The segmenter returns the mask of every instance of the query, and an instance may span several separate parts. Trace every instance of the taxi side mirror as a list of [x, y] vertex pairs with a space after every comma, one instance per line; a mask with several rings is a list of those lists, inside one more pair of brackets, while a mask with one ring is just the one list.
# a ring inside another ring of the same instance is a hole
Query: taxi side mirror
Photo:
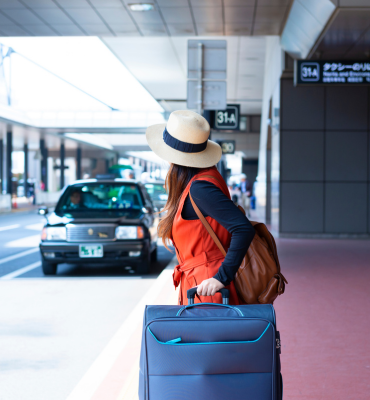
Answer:
[[142, 211], [146, 214], [153, 214], [153, 210], [152, 206], [148, 205], [145, 205], [145, 207], [143, 207]]
[[48, 208], [49, 207], [43, 206], [38, 209], [38, 214], [41, 215], [47, 215], [49, 211]]

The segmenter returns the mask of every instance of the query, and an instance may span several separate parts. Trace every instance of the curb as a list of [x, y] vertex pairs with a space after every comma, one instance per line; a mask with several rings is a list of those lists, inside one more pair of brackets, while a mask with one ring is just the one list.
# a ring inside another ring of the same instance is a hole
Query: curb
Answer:
[[[169, 295], [169, 290], [164, 290], [166, 286], [173, 288], [172, 283], [172, 274], [174, 266], [178, 263], [175, 256], [168, 265], [161, 273], [148, 291], [132, 311], [110, 341], [96, 359], [71, 393], [66, 400], [124, 400], [133, 398], [128, 396], [132, 391], [133, 383], [138, 375], [138, 362], [140, 350], [141, 338], [142, 320], [145, 307], [148, 304], [167, 304], [168, 300], [172, 301], [172, 304], [176, 304], [176, 299], [173, 292]], [[167, 294], [167, 301], [163, 301], [163, 294]], [[123, 371], [127, 372], [124, 378]], [[136, 397], [138, 392], [136, 387]]]

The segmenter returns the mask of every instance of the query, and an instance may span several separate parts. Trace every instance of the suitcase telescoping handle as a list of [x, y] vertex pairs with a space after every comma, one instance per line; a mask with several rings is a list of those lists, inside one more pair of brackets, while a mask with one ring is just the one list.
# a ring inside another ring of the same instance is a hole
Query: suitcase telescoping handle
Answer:
[[[194, 304], [194, 299], [197, 292], [197, 287], [195, 287], [188, 290], [187, 291], [188, 306]], [[223, 304], [228, 305], [229, 303], [229, 290], [224, 288], [222, 289], [221, 289], [217, 292], [221, 293], [222, 297]]]

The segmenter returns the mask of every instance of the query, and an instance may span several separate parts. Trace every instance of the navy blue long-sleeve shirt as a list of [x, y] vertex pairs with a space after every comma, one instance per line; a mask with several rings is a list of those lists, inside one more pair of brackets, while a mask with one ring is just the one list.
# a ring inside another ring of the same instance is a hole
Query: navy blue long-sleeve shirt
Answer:
[[[255, 232], [253, 227], [249, 220], [219, 188], [211, 182], [201, 180], [193, 182], [190, 191], [194, 201], [205, 217], [209, 216], [213, 218], [231, 233], [231, 242], [225, 258], [217, 274], [213, 277], [226, 286], [233, 280], [238, 269], [253, 239]], [[186, 197], [182, 212], [182, 217], [186, 220], [194, 220], [198, 219], [190, 200], [189, 196]]]

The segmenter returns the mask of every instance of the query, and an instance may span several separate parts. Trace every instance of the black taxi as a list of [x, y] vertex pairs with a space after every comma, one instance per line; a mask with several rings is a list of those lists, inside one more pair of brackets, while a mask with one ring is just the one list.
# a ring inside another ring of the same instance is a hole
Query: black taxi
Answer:
[[73, 264], [96, 264], [122, 266], [130, 266], [140, 274], [144, 274], [149, 272], [151, 261], [156, 261], [157, 255], [157, 233], [158, 217], [151, 199], [142, 183], [132, 180], [102, 178], [98, 179], [80, 180], [65, 188], [53, 212], [49, 213], [47, 207], [40, 207], [39, 213], [44, 214], [47, 220], [42, 232], [40, 246], [43, 274], [48, 275], [55, 275], [57, 271], [57, 266], [62, 263]]

